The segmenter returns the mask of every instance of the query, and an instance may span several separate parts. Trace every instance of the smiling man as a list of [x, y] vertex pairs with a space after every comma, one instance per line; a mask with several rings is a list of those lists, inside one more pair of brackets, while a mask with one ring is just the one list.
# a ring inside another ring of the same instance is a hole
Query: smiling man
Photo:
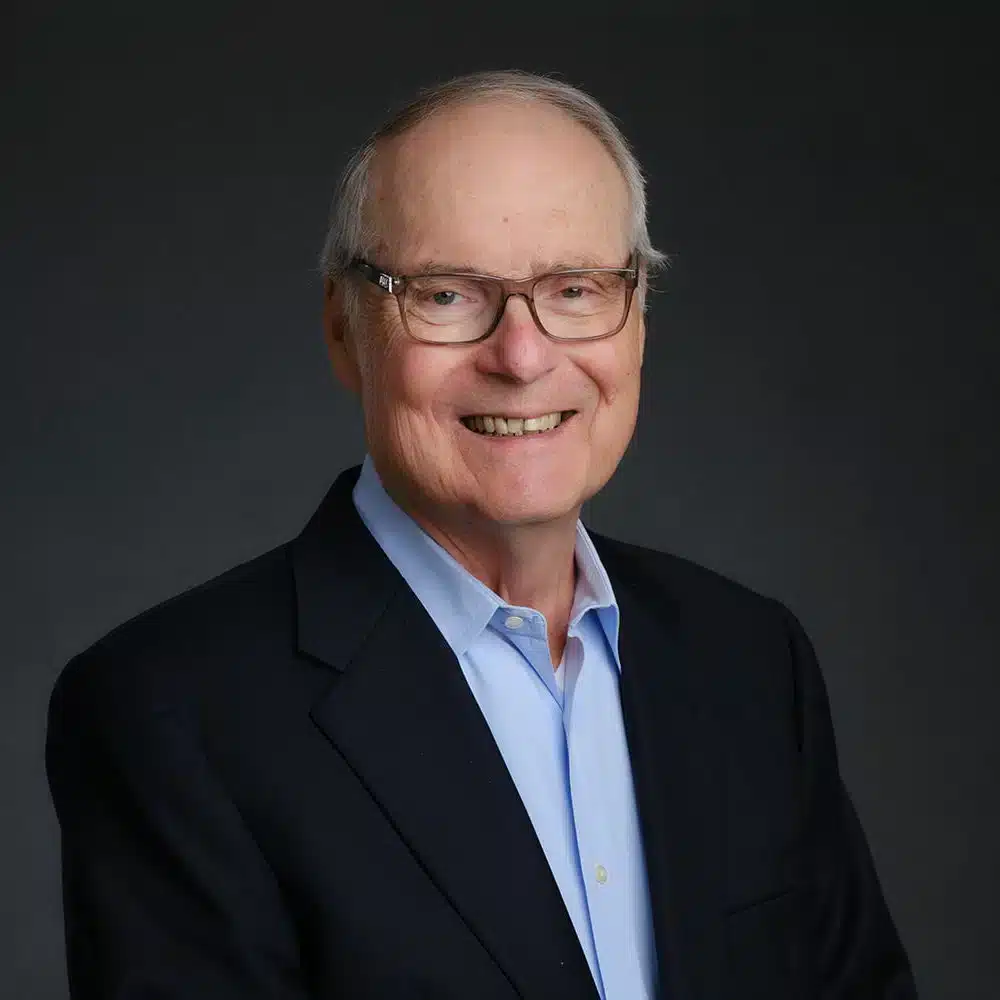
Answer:
[[363, 467], [343, 472], [298, 538], [123, 625], [69, 663], [52, 696], [48, 751], [50, 781], [62, 828], [68, 959], [73, 997], [89, 998], [505, 998], [910, 1000], [916, 991], [853, 808], [840, 779], [823, 681], [804, 632], [782, 606], [679, 559], [586, 532], [579, 511], [611, 478], [633, 434], [639, 399], [647, 276], [663, 262], [647, 238], [642, 173], [611, 118], [593, 99], [568, 85], [523, 73], [491, 73], [456, 79], [424, 93], [383, 127], [351, 160], [338, 192], [324, 255], [326, 340], [337, 378], [361, 399], [368, 451]]

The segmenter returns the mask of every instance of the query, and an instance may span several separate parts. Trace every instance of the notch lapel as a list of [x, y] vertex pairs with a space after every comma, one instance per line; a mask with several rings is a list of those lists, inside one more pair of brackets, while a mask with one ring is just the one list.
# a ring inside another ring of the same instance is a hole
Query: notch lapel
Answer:
[[677, 605], [635, 550], [591, 533], [613, 585], [620, 612], [621, 700], [645, 855], [655, 937], [661, 997], [665, 1000], [722, 1000], [719, 979], [724, 962], [721, 911], [725, 853], [725, 745], [704, 686], [708, 676], [686, 634]]
[[[598, 997], [586, 959], [521, 799], [457, 661], [429, 616], [369, 533], [355, 510], [351, 493], [359, 470], [342, 473], [301, 535], [293, 543], [300, 649], [339, 670], [326, 694], [312, 707], [312, 718], [362, 782], [406, 845], [524, 998]], [[348, 635], [334, 630], [329, 609], [346, 607], [355, 626]]]

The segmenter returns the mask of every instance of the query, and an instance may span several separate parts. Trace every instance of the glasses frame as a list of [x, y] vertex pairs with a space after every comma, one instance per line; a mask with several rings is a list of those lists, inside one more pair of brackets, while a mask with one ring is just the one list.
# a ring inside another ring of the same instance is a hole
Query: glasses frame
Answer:
[[[525, 300], [535, 325], [548, 339], [558, 343], [589, 343], [609, 338], [620, 332], [627, 323], [631, 310], [632, 300], [640, 278], [639, 255], [633, 251], [624, 268], [603, 267], [564, 269], [522, 279], [508, 279], [472, 272], [433, 272], [410, 275], [392, 275], [360, 257], [352, 260], [349, 268], [358, 272], [370, 282], [395, 297], [404, 329], [411, 338], [419, 342], [436, 346], [463, 346], [483, 342], [496, 330], [506, 310], [507, 303], [511, 297], [520, 297]], [[406, 287], [411, 280], [428, 277], [475, 279], [486, 282], [499, 288], [501, 297], [494, 317], [483, 334], [471, 340], [451, 341], [430, 340], [414, 335], [407, 321], [405, 305]], [[534, 302], [534, 290], [539, 282], [555, 276], [569, 276], [592, 273], [604, 273], [617, 274], [627, 279], [625, 303], [621, 320], [616, 328], [607, 333], [589, 337], [558, 337], [547, 331], [537, 315]]]

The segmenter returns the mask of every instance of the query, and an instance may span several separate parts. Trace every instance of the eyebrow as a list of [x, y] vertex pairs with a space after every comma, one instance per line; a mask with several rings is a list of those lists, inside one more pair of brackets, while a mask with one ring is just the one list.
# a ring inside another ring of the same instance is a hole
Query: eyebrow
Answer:
[[[529, 277], [560, 271], [568, 270], [609, 268], [616, 269], [628, 267], [628, 259], [623, 263], [609, 263], [588, 253], [572, 257], [545, 261], [535, 260]], [[418, 263], [414, 269], [403, 272], [411, 275], [434, 274], [474, 274], [488, 277], [505, 278], [506, 276], [480, 270], [477, 266], [469, 262], [444, 262], [437, 260], [425, 260]]]

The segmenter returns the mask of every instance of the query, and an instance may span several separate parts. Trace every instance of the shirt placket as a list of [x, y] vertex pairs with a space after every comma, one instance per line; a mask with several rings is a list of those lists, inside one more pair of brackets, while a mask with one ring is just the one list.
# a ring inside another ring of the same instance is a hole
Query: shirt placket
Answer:
[[634, 859], [630, 857], [628, 821], [632, 804], [628, 801], [631, 778], [615, 714], [618, 702], [617, 677], [597, 663], [586, 663], [586, 644], [576, 638], [568, 650], [578, 662], [573, 664], [575, 679], [567, 736], [569, 751], [570, 779], [579, 854], [595, 949], [598, 958], [605, 1000], [634, 1000], [648, 996], [646, 986], [637, 976], [641, 965], [627, 950], [637, 948], [634, 906], [635, 882]]

